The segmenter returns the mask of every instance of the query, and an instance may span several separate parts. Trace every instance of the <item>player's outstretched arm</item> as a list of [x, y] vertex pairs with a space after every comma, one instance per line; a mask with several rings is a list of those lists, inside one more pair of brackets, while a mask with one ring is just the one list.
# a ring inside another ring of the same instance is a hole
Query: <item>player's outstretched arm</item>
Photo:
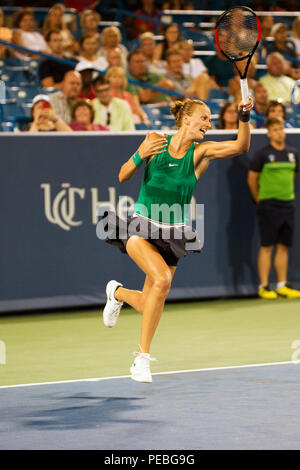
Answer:
[[228, 141], [216, 142], [204, 142], [198, 146], [200, 151], [201, 151], [202, 157], [206, 157], [210, 160], [220, 158], [226, 158], [235, 156], [244, 153], [248, 152], [250, 147], [250, 130], [249, 117], [250, 111], [253, 106], [252, 98], [250, 96], [246, 104], [240, 103], [239, 106], [239, 125], [237, 139]]

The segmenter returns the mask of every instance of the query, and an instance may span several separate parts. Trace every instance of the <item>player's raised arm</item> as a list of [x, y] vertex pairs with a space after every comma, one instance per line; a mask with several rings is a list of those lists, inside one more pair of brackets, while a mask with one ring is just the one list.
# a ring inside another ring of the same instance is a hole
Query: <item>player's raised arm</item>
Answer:
[[[249, 151], [250, 143], [250, 126], [249, 122], [250, 116], [250, 111], [253, 106], [252, 98], [250, 96], [248, 100], [244, 105], [242, 101], [239, 105], [239, 125], [237, 139], [233, 140], [218, 142], [205, 142], [201, 144], [201, 157], [206, 157], [210, 159], [210, 160], [220, 158], [226, 158], [238, 155]], [[200, 148], [199, 151], [200, 154]]]

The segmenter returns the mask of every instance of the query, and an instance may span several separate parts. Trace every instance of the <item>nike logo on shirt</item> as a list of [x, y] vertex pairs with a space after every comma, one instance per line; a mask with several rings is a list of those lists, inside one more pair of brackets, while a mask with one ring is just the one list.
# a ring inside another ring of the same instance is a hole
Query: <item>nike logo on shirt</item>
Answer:
[[178, 166], [178, 164], [173, 164], [169, 163], [169, 166]]

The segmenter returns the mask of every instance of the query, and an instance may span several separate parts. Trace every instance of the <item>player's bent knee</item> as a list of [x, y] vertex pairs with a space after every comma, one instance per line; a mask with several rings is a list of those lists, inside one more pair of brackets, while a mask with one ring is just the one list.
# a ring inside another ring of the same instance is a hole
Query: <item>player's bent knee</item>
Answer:
[[172, 280], [172, 276], [170, 272], [169, 271], [165, 271], [165, 272], [159, 274], [154, 280], [153, 286], [155, 290], [159, 291], [160, 293], [167, 296], [171, 287]]

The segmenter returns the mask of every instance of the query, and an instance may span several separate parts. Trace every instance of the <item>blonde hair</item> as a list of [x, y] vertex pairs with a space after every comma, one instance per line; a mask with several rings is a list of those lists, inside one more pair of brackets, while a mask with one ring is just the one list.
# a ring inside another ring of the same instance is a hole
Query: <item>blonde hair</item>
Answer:
[[106, 39], [109, 34], [109, 33], [113, 32], [113, 33], [117, 34], [118, 38], [118, 41], [120, 44], [121, 40], [121, 33], [119, 29], [115, 26], [111, 26], [104, 28], [104, 29], [101, 35], [101, 39], [102, 45], [105, 45]]
[[[53, 11], [58, 10], [60, 10], [63, 15], [64, 10], [64, 6], [61, 4], [54, 4], [49, 11], [46, 17], [45, 18], [42, 29], [43, 34], [45, 37], [50, 30], [51, 14], [52, 16]], [[59, 26], [55, 26], [57, 27], [54, 29], [58, 29], [62, 30], [66, 28], [63, 19], [63, 17], [61, 17]]]
[[183, 100], [185, 101], [177, 100], [171, 105], [171, 113], [174, 115], [176, 123], [176, 128], [180, 128], [182, 124], [182, 119], [185, 114], [189, 115], [190, 116], [192, 115], [194, 111], [196, 106], [200, 105], [202, 106], [206, 106], [205, 103], [200, 100], [187, 99]]
[[115, 76], [119, 76], [123, 78], [123, 88], [125, 89], [127, 86], [127, 79], [124, 71], [121, 67], [115, 66], [111, 66], [106, 73], [106, 77], [109, 82], [110, 77]]
[[189, 39], [185, 39], [185, 40], [180, 41], [178, 47], [179, 51], [180, 50], [187, 47], [194, 48], [193, 40]]
[[139, 40], [141, 44], [145, 39], [149, 39], [153, 40], [154, 43], [155, 41], [155, 37], [153, 33], [149, 31], [147, 31], [143, 33], [139, 36]]
[[80, 19], [81, 29], [83, 30], [85, 29], [85, 25], [86, 17], [90, 16], [94, 16], [97, 20], [99, 22], [101, 21], [101, 17], [99, 13], [95, 11], [88, 9], [86, 10], [84, 10], [80, 15]]

